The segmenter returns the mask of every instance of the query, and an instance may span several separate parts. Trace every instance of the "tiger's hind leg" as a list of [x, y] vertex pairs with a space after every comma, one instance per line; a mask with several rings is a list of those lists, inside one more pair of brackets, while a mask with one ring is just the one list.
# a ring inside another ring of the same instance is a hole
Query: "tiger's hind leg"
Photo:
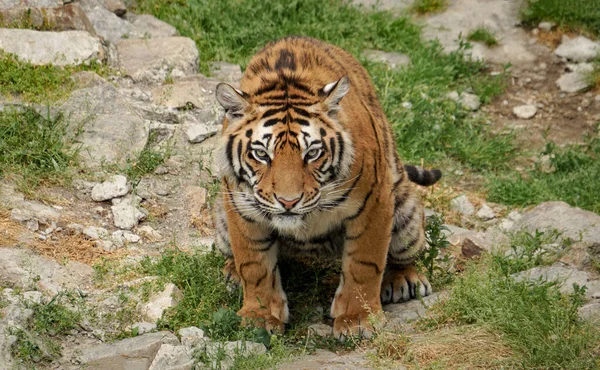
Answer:
[[407, 191], [405, 193], [396, 195], [395, 200], [394, 220], [386, 267], [381, 288], [381, 300], [383, 304], [403, 302], [417, 297], [417, 295], [426, 296], [432, 293], [432, 288], [426, 277], [418, 273], [415, 264], [418, 255], [425, 246], [424, 223], [424, 216], [422, 206], [418, 195]]

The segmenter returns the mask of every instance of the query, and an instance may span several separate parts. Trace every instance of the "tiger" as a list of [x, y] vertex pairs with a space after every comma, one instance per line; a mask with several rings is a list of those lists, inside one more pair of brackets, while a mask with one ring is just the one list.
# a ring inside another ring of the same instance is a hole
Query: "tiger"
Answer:
[[330, 308], [334, 335], [341, 339], [354, 335], [370, 336], [374, 330], [367, 320], [369, 314], [382, 312], [382, 304], [398, 302], [432, 294], [431, 283], [415, 268], [415, 262], [425, 244], [423, 205], [413, 184], [432, 185], [440, 179], [441, 171], [403, 165], [398, 156], [393, 135], [367, 72], [351, 54], [341, 48], [313, 38], [294, 36], [269, 43], [252, 57], [237, 88], [222, 82], [216, 88], [216, 98], [225, 111], [221, 136], [214, 159], [221, 171], [221, 192], [214, 205], [216, 246], [227, 258], [225, 271], [240, 280], [243, 291], [243, 302], [238, 314], [244, 322], [265, 327], [271, 332], [283, 332], [289, 317], [287, 297], [282, 287], [279, 261], [283, 255], [311, 254], [324, 258], [341, 258], [341, 277]]

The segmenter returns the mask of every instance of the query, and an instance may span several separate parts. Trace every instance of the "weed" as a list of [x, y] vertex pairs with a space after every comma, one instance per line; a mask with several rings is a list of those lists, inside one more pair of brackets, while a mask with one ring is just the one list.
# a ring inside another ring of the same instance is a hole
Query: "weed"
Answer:
[[33, 304], [30, 308], [34, 311], [33, 328], [36, 333], [53, 336], [66, 334], [71, 330], [77, 327], [77, 325], [81, 318], [81, 313], [66, 307], [67, 304], [72, 305], [77, 303], [78, 299], [75, 294], [62, 292], [54, 296], [47, 304]]
[[560, 251], [562, 251], [561, 244], [570, 244], [570, 240], [560, 240], [561, 233], [555, 230], [543, 232], [537, 230], [532, 234], [525, 231], [520, 231], [512, 235], [509, 248], [505, 255], [495, 255], [492, 257], [499, 268], [506, 276], [538, 266], [552, 264], [560, 255]]
[[[427, 218], [426, 229], [426, 237], [428, 246], [420, 256], [420, 261], [425, 268], [427, 277], [431, 283], [436, 283], [439, 275], [440, 280], [447, 281], [449, 273], [438, 265], [438, 260], [443, 252], [450, 245], [443, 231], [449, 230], [444, 226], [442, 217], [438, 215], [434, 215]], [[446, 260], [449, 257], [445, 256]]]
[[421, 15], [440, 12], [446, 9], [448, 5], [448, 0], [415, 0], [411, 6], [411, 10], [416, 13]]
[[597, 0], [527, 0], [527, 5], [522, 11], [522, 19], [531, 26], [535, 27], [540, 21], [553, 21], [565, 29], [574, 31], [583, 30], [597, 36], [600, 35], [600, 5]]
[[553, 200], [562, 200], [573, 206], [580, 207], [598, 213], [600, 212], [600, 188], [596, 186], [597, 180], [600, 176], [600, 138], [596, 132], [587, 136], [584, 143], [580, 145], [574, 144], [560, 149], [553, 143], [548, 143], [543, 153], [549, 157], [549, 169], [545, 169], [538, 165], [525, 173], [510, 172], [503, 174], [490, 176], [487, 186], [489, 200], [506, 204], [522, 206]]
[[76, 161], [76, 153], [68, 149], [68, 144], [63, 140], [66, 130], [66, 125], [60, 116], [55, 118], [45, 117], [30, 109], [24, 107], [20, 109], [8, 109], [0, 112], [0, 176], [16, 176], [20, 184], [21, 190], [29, 191], [35, 188], [40, 182], [47, 180], [58, 182], [69, 178], [69, 169]]
[[596, 58], [593, 63], [593, 69], [589, 74], [587, 77], [592, 88], [597, 89], [595, 90], [600, 90], [600, 58]]
[[481, 42], [485, 44], [486, 46], [490, 47], [497, 46], [498, 42], [493, 32], [487, 28], [483, 27], [480, 27], [473, 30], [468, 34], [467, 39], [468, 41]]

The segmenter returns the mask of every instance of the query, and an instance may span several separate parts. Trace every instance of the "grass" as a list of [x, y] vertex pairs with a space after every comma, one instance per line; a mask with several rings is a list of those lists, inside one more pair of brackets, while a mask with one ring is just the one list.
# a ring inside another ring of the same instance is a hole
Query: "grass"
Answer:
[[14, 177], [18, 180], [21, 190], [30, 191], [42, 182], [47, 181], [59, 182], [69, 177], [69, 167], [76, 163], [76, 153], [69, 149], [68, 144], [63, 139], [66, 132], [66, 126], [61, 117], [52, 118], [43, 116], [28, 107], [19, 109], [7, 109], [0, 112], [0, 177]]
[[467, 36], [467, 41], [481, 42], [485, 44], [486, 46], [491, 47], [498, 45], [498, 41], [495, 36], [493, 32], [487, 28], [483, 27], [479, 27], [471, 31]]
[[448, 0], [415, 0], [411, 6], [411, 10], [416, 13], [421, 15], [426, 14], [440, 12], [446, 9], [448, 5]]
[[540, 22], [545, 21], [551, 21], [555, 22], [562, 28], [568, 31], [577, 31], [582, 30], [596, 36], [600, 36], [600, 3], [596, 0], [527, 0], [527, 5], [522, 11], [522, 19], [531, 26], [534, 27]]
[[524, 206], [552, 200], [563, 200], [574, 206], [600, 213], [600, 189], [596, 186], [597, 180], [600, 176], [600, 140], [596, 132], [587, 137], [583, 145], [571, 145], [562, 149], [551, 143], [547, 145], [544, 154], [548, 155], [550, 168], [546, 169], [538, 165], [524, 173], [510, 172], [492, 177], [488, 185], [488, 199], [495, 202], [518, 206]]
[[15, 55], [0, 51], [0, 96], [4, 95], [5, 97], [28, 102], [47, 104], [66, 98], [75, 86], [74, 81], [70, 78], [73, 73], [81, 71], [92, 71], [102, 76], [104, 76], [110, 73], [110, 69], [98, 62], [93, 62], [88, 65], [61, 67], [46, 65], [37, 66], [27, 62], [19, 60]]

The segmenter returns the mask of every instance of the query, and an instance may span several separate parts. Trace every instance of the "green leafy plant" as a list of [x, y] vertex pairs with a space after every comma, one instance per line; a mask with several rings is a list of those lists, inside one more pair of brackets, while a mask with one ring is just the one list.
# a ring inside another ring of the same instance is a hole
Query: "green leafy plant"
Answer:
[[479, 27], [471, 31], [467, 36], [467, 40], [472, 41], [481, 42], [485, 44], [486, 46], [490, 47], [498, 45], [498, 42], [493, 32], [487, 28], [483, 27]]
[[434, 215], [427, 218], [425, 233], [428, 246], [420, 256], [420, 261], [425, 268], [428, 279], [433, 280], [436, 272], [446, 273], [438, 264], [438, 258], [441, 254], [450, 244], [447, 239], [443, 231], [448, 231], [448, 228], [444, 226], [442, 217], [438, 215]]

